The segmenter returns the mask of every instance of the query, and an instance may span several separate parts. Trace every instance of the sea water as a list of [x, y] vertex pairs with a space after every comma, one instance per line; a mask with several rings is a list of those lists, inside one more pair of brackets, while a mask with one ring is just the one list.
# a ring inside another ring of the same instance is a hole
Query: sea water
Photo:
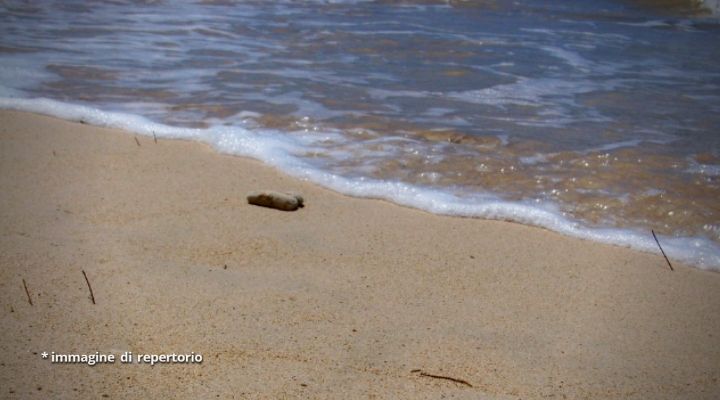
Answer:
[[508, 220], [547, 228], [568, 235], [658, 252], [650, 230], [654, 230], [670, 257], [704, 268], [720, 270], [720, 25], [717, 19], [690, 8], [649, 9], [641, 0], [513, 1], [44, 1], [0, 2], [0, 107], [36, 112], [161, 137], [190, 139], [209, 143], [221, 152], [256, 158], [295, 176], [353, 196], [378, 198], [440, 214]]

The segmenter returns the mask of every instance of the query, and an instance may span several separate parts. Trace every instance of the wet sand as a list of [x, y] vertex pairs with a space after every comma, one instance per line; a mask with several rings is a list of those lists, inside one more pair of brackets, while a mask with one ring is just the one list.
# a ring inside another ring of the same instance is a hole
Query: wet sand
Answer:
[[[720, 274], [676, 264], [672, 273], [661, 256], [570, 238], [541, 229], [505, 222], [443, 217], [374, 200], [350, 198], [286, 176], [253, 160], [219, 155], [202, 144], [138, 137], [139, 146], [131, 134], [19, 112], [0, 111], [0, 303], [0, 398], [222, 398], [456, 398], [479, 399], [590, 398], [717, 398], [720, 394]], [[107, 353], [119, 354], [202, 353], [203, 364], [143, 364], [81, 365], [51, 364], [42, 351], [68, 354]], [[293, 213], [247, 205], [245, 193], [259, 189], [290, 190], [304, 194], [306, 207]], [[87, 273], [97, 304], [92, 303], [82, 271]], [[421, 374], [459, 378], [470, 385]], [[24, 280], [34, 305], [28, 303]]]

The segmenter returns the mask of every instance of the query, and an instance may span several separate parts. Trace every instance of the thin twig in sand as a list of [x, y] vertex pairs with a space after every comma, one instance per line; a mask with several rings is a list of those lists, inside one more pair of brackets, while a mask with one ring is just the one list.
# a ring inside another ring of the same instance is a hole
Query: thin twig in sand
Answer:
[[420, 376], [451, 381], [457, 383], [462, 384], [469, 387], [473, 387], [470, 383], [464, 380], [456, 378], [451, 377], [432, 374], [426, 373], [421, 370], [417, 369], [415, 369], [410, 372], [419, 372]]
[[157, 138], [155, 133], [153, 130], [153, 135], [154, 143], [157, 144]]
[[651, 230], [653, 236], [659, 248], [667, 263], [670, 268], [671, 271], [674, 271], [674, 269], [670, 261], [666, 255], [658, 240], [658, 239], [654, 231], [655, 230]]
[[139, 148], [141, 146], [140, 142], [137, 137], [134, 137], [136, 143]]
[[82, 270], [82, 274], [83, 274], [90, 292], [91, 300], [93, 304], [96, 304], [94, 294], [88, 278], [87, 275], [84, 270]]
[[29, 303], [32, 307], [33, 305], [33, 304], [30, 293], [29, 292], [25, 279], [22, 279], [22, 280], [24, 287], [28, 300]]

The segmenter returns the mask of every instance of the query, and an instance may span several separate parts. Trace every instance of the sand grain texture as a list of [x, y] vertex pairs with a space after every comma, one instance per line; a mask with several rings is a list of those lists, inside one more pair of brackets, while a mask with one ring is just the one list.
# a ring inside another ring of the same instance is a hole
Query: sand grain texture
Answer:
[[[564, 398], [711, 399], [720, 397], [720, 274], [693, 269], [676, 262], [672, 273], [661, 256], [569, 238], [543, 230], [504, 222], [442, 217], [374, 200], [350, 198], [286, 176], [253, 160], [219, 155], [201, 144], [139, 137], [140, 147], [130, 134], [18, 112], [0, 113], [0, 332], [0, 398], [200, 398], [408, 398], [509, 399]], [[45, 350], [64, 353], [119, 352], [148, 353], [197, 352], [205, 356], [202, 365], [52, 365], [38, 355]], [[310, 200], [302, 212], [288, 213], [248, 205], [244, 195], [260, 186], [300, 192]], [[410, 372], [414, 370], [466, 380], [472, 387]], [[97, 304], [93, 305], [81, 270], [87, 271]], [[28, 303], [21, 280], [25, 279], [35, 305]]]

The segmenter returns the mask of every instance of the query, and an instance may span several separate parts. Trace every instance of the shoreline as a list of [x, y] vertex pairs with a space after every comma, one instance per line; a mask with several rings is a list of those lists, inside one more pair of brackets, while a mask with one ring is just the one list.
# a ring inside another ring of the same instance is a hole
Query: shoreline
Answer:
[[[660, 255], [569, 237], [546, 230], [508, 222], [441, 216], [379, 200], [348, 197], [290, 177], [255, 160], [219, 154], [199, 143], [138, 136], [137, 144], [132, 134], [16, 111], [0, 111], [1, 235], [3, 330], [0, 383], [9, 398], [100, 396], [200, 397], [431, 398], [449, 394], [459, 398], [542, 398], [547, 396], [648, 398], [713, 398], [720, 394], [720, 316], [720, 275], [677, 263], [672, 273]], [[105, 365], [82, 371], [83, 365], [52, 365], [33, 352], [199, 353], [205, 361], [197, 365]], [[247, 205], [244, 195], [258, 189], [297, 191], [305, 196], [306, 208], [289, 213]], [[98, 302], [92, 305], [80, 270], [86, 271]], [[417, 369], [428, 374], [458, 378], [473, 386], [418, 375]], [[23, 279], [34, 303], [28, 304]], [[178, 393], [179, 379], [186, 387]]]
[[[241, 136], [228, 141], [223, 139], [227, 135], [223, 130], [176, 127], [154, 122], [138, 115], [104, 111], [90, 107], [43, 98], [35, 99], [0, 99], [0, 110], [5, 109], [34, 113], [95, 126], [123, 130], [130, 133], [158, 139], [178, 139], [201, 143], [212, 148], [219, 154], [251, 158], [290, 176], [351, 197], [383, 200], [400, 206], [424, 211], [437, 215], [512, 222], [544, 229], [570, 237], [639, 250], [651, 254], [657, 254], [661, 251], [650, 228], [592, 226], [583, 221], [564, 214], [557, 204], [551, 203], [549, 208], [520, 201], [503, 200], [472, 202], [441, 190], [419, 186], [407, 183], [368, 179], [359, 180], [336, 175], [297, 161], [289, 152], [282, 150], [279, 158], [262, 139], [258, 139], [244, 129], [239, 127]], [[697, 236], [677, 237], [666, 235], [658, 235], [664, 252], [673, 262], [682, 262], [703, 270], [720, 271], [720, 245], [707, 237]]]

